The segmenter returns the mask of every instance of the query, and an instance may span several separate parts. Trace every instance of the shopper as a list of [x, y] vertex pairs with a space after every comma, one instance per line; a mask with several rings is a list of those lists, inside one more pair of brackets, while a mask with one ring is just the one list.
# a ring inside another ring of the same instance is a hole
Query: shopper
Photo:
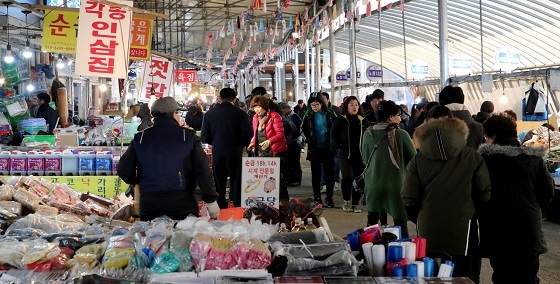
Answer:
[[[341, 113], [341, 108], [332, 104], [330, 101], [330, 97], [328, 93], [325, 92], [321, 92], [324, 101], [329, 109], [331, 109], [338, 117]], [[340, 169], [337, 158], [334, 161], [334, 182], [335, 180], [334, 189], [336, 191], [340, 190]], [[324, 193], [326, 192], [326, 178], [325, 169], [323, 168], [321, 176], [321, 192]]]
[[[478, 149], [485, 161], [489, 171], [492, 188], [490, 201], [483, 205], [479, 212], [481, 256], [490, 258], [490, 263], [493, 269], [492, 281], [497, 284], [506, 283], [540, 283], [537, 274], [539, 267], [539, 255], [546, 252], [547, 248], [542, 229], [542, 210], [546, 208], [553, 196], [554, 184], [543, 160], [546, 153], [546, 147], [520, 147], [517, 137], [516, 124], [509, 118], [499, 115], [495, 115], [488, 118], [483, 124], [487, 145], [483, 145]], [[514, 236], [506, 236], [505, 232], [515, 231]]]
[[136, 134], [131, 144], [121, 158], [118, 165], [118, 174], [127, 184], [138, 184], [140, 189], [140, 217], [142, 221], [148, 221], [164, 215], [176, 220], [181, 220], [192, 214], [198, 217], [199, 207], [194, 193], [197, 183], [201, 189], [202, 200], [206, 202], [211, 217], [216, 218], [219, 213], [219, 208], [216, 202], [218, 195], [215, 190], [214, 183], [207, 156], [204, 152], [200, 142], [193, 131], [179, 125], [178, 105], [173, 97], [164, 97], [153, 103], [151, 112], [154, 117], [154, 126]]
[[219, 195], [218, 202], [221, 208], [227, 208], [226, 195], [226, 184], [228, 176], [230, 177], [230, 185], [229, 200], [233, 202], [236, 207], [241, 206], [241, 178], [242, 158], [243, 148], [249, 144], [253, 135], [252, 128], [245, 112], [232, 104], [232, 101], [237, 95], [234, 89], [228, 88], [223, 88], [220, 92], [221, 103], [216, 105], [205, 114], [201, 135], [202, 142], [212, 145], [212, 167], [217, 191]]
[[188, 112], [186, 113], [185, 120], [186, 125], [196, 131], [200, 131], [202, 128], [203, 121], [204, 117], [204, 114], [200, 106], [196, 104], [193, 104], [188, 107]]
[[289, 186], [297, 186], [301, 185], [302, 177], [302, 172], [300, 158], [301, 160], [301, 148], [298, 142], [301, 135], [301, 128], [302, 120], [297, 114], [292, 111], [292, 109], [288, 103], [282, 103], [284, 125], [288, 124], [291, 131], [291, 133], [285, 134], [288, 146], [288, 150], [286, 158], [287, 162], [286, 181]]
[[51, 134], [56, 127], [59, 119], [59, 116], [56, 110], [52, 109], [49, 104], [51, 100], [49, 95], [46, 93], [39, 93], [37, 96], [39, 107], [36, 114], [36, 118], [44, 118], [48, 126], [48, 132]]
[[363, 172], [364, 166], [362, 159], [361, 150], [363, 134], [369, 125], [369, 121], [362, 116], [362, 111], [358, 99], [354, 96], [350, 96], [344, 100], [342, 107], [342, 115], [337, 117], [334, 122], [331, 132], [331, 138], [332, 144], [335, 149], [335, 158], [339, 164], [342, 176], [341, 185], [344, 203], [342, 209], [349, 212], [361, 213], [361, 210], [357, 209], [361, 195], [352, 189], [352, 181]]
[[341, 108], [331, 103], [330, 99], [330, 95], [328, 93], [324, 92], [322, 92], [323, 99], [327, 105], [327, 107], [333, 111], [337, 116], [341, 115], [342, 111]]
[[378, 116], [378, 112], [377, 108], [379, 103], [384, 100], [384, 93], [381, 89], [376, 89], [372, 94], [368, 95], [366, 101], [369, 102], [369, 106], [368, 110], [364, 113], [364, 117], [367, 118], [371, 125], [373, 125], [381, 121]]
[[322, 97], [321, 93], [312, 93], [308, 101], [309, 108], [306, 113], [303, 120], [302, 127], [308, 146], [307, 160], [309, 160], [311, 165], [311, 175], [313, 192], [314, 198], [316, 202], [322, 204], [321, 191], [321, 173], [323, 167], [326, 173], [326, 194], [325, 205], [334, 209], [333, 193], [334, 187], [334, 157], [331, 150], [330, 133], [331, 128], [336, 115], [333, 111], [328, 108]]
[[253, 137], [247, 149], [253, 152], [256, 157], [280, 157], [280, 188], [279, 197], [281, 201], [285, 201], [289, 200], [289, 195], [287, 189], [287, 185], [285, 180], [287, 167], [286, 158], [288, 148], [285, 137], [282, 117], [277, 113], [268, 109], [270, 102], [265, 96], [257, 96], [251, 101], [251, 105], [256, 113], [252, 122], [254, 133]]
[[454, 117], [458, 118], [464, 121], [467, 125], [469, 129], [469, 134], [467, 140], [467, 146], [468, 146], [476, 150], [484, 141], [483, 134], [482, 125], [474, 120], [464, 104], [465, 98], [463, 91], [460, 87], [446, 86], [440, 91], [439, 98], [440, 104], [445, 106], [449, 108], [452, 112]]
[[294, 108], [294, 113], [295, 113], [301, 118], [303, 118], [306, 112], [307, 108], [307, 107], [304, 103], [304, 101], [300, 99], [301, 100], [298, 100], [297, 104]]
[[494, 110], [494, 104], [490, 101], [485, 101], [481, 104], [480, 111], [472, 118], [477, 122], [482, 123], [493, 114]]
[[457, 118], [442, 117], [438, 119], [430, 119], [415, 130], [414, 138], [420, 147], [420, 152], [408, 164], [401, 194], [410, 220], [416, 223], [419, 235], [427, 239], [427, 253], [429, 257], [451, 260], [455, 265], [453, 271], [453, 277], [470, 277], [475, 283], [479, 283], [480, 265], [480, 259], [478, 255], [478, 229], [475, 208], [490, 199], [490, 178], [484, 160], [476, 150], [466, 146], [469, 131], [466, 123]]
[[141, 120], [141, 124], [137, 127], [137, 131], [142, 131], [148, 128], [153, 126], [151, 111], [148, 104], [144, 103], [140, 108], [137, 115]]
[[368, 225], [373, 225], [378, 223], [381, 213], [388, 213], [393, 217], [395, 226], [401, 226], [402, 238], [408, 238], [407, 219], [406, 210], [400, 195], [400, 191], [406, 168], [406, 166], [416, 153], [414, 146], [410, 137], [405, 131], [398, 128], [401, 118], [401, 108], [392, 101], [384, 101], [379, 103], [377, 115], [380, 121], [369, 130], [365, 132], [362, 145], [362, 159], [366, 164], [372, 151], [376, 148], [376, 152], [373, 155], [365, 176], [365, 186], [364, 190], [366, 198], [366, 204], [368, 212]]

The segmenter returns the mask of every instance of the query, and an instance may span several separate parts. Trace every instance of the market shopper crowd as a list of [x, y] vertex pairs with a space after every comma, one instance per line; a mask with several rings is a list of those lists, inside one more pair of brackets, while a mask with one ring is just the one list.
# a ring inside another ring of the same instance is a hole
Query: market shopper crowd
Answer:
[[[208, 205], [209, 214], [213, 217], [231, 201], [236, 206], [241, 206], [241, 162], [245, 148], [250, 156], [280, 158], [280, 201], [289, 200], [289, 186], [301, 186], [300, 150], [306, 146], [311, 168], [312, 191], [315, 203], [334, 208], [333, 195], [338, 168], [341, 174], [340, 182], [344, 203], [341, 207], [346, 212], [361, 212], [360, 201], [364, 194], [368, 225], [388, 225], [387, 215], [391, 215], [395, 225], [401, 227], [401, 238], [409, 238], [407, 222], [415, 223], [418, 235], [427, 239], [427, 255], [442, 261], [450, 260], [455, 264], [453, 276], [468, 277], [478, 284], [482, 257], [489, 258], [494, 272], [493, 283], [538, 283], [539, 255], [547, 251], [541, 227], [542, 211], [553, 197], [553, 181], [543, 161], [544, 148], [522, 147], [517, 138], [516, 124], [509, 114], [494, 113], [492, 102], [484, 102], [479, 113], [473, 117], [465, 106], [465, 95], [460, 87], [446, 86], [439, 94], [440, 102], [423, 101], [413, 106], [410, 118], [404, 107], [384, 98], [384, 93], [379, 89], [367, 96], [363, 105], [356, 96], [345, 97], [340, 109], [330, 103], [328, 93], [311, 93], [306, 105], [301, 99], [293, 109], [287, 103], [277, 104], [262, 87], [255, 88], [243, 107], [237, 99], [235, 89], [223, 88], [220, 92], [220, 101], [205, 113], [194, 107], [187, 113], [188, 125], [183, 126], [177, 114], [178, 104], [171, 98], [160, 99], [152, 106], [153, 126], [138, 133], [119, 164], [119, 174], [126, 183], [139, 184], [141, 197], [140, 218], [147, 221], [164, 214], [179, 220], [199, 211], [193, 191], [197, 183], [202, 190], [202, 198]], [[201, 141], [212, 145], [212, 170], [207, 165], [206, 156], [201, 147]], [[352, 183], [362, 172], [366, 173], [364, 191], [354, 190]], [[502, 232], [518, 227], [516, 238], [504, 238]], [[227, 177], [230, 177], [229, 195], [226, 200]], [[321, 192], [322, 182], [326, 188], [324, 203]], [[194, 134], [201, 124], [201, 140]]]

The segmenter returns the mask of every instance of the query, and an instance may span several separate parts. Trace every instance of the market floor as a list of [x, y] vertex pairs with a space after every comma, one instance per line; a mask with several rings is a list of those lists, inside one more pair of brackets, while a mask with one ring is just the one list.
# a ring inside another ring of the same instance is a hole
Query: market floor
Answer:
[[[543, 229], [549, 250], [548, 252], [540, 257], [540, 267], [539, 276], [542, 283], [560, 283], [560, 225], [549, 221], [543, 221]], [[367, 219], [367, 214], [365, 210], [361, 213], [351, 213], [342, 211], [341, 207], [343, 202], [341, 191], [335, 191], [334, 196], [335, 208], [332, 209], [328, 208], [324, 209], [322, 216], [326, 218], [333, 233], [343, 237], [349, 233], [366, 225]], [[301, 163], [303, 174], [302, 182], [301, 186], [288, 188], [291, 197], [300, 198], [307, 198], [312, 196], [310, 169], [310, 162], [305, 160], [306, 153], [302, 153]], [[489, 263], [488, 259], [483, 259], [481, 278], [481, 283], [486, 284], [492, 283], [491, 279], [492, 269]], [[416, 229], [414, 224], [410, 222], [408, 224], [411, 236], [415, 235]], [[515, 238], [514, 230], [524, 229], [522, 228], [512, 228], [513, 231], [503, 237], [511, 237]], [[393, 222], [389, 219], [389, 223]]]

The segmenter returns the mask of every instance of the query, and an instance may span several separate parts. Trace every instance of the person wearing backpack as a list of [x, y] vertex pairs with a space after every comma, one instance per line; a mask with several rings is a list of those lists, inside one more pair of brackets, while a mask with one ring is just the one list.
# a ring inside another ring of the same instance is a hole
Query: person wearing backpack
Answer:
[[301, 165], [300, 161], [301, 155], [301, 148], [298, 142], [298, 139], [301, 135], [300, 129], [302, 121], [298, 115], [292, 111], [292, 109], [288, 103], [282, 103], [281, 106], [283, 110], [283, 118], [285, 134], [288, 146], [287, 159], [287, 165], [288, 169], [286, 170], [287, 174], [286, 179], [288, 186], [297, 186], [301, 185], [302, 175]]
[[264, 96], [256, 96], [251, 101], [251, 106], [255, 112], [252, 122], [254, 134], [247, 150], [253, 152], [255, 157], [280, 157], [280, 188], [279, 197], [281, 201], [288, 200], [289, 196], [287, 189], [287, 185], [285, 181], [287, 167], [286, 162], [286, 158], [288, 147], [285, 136], [283, 119], [278, 113], [269, 108], [270, 104], [270, 100]]

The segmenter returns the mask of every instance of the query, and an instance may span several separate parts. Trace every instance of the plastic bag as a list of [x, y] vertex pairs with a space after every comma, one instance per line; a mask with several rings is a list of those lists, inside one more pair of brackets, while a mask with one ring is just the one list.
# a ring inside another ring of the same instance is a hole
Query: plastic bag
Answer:
[[233, 242], [232, 238], [219, 236], [213, 238], [210, 251], [208, 252], [205, 270], [217, 270], [232, 269], [238, 264], [231, 253], [231, 249], [233, 246]]
[[14, 267], [20, 268], [24, 268], [26, 266], [22, 263], [22, 259], [27, 250], [29, 246], [29, 243], [16, 241], [9, 241], [5, 242], [0, 242], [0, 263], [10, 265]]
[[308, 244], [328, 242], [328, 237], [326, 237], [325, 231], [323, 228], [319, 228], [310, 231], [296, 232], [285, 233], [272, 235], [268, 240], [268, 242], [273, 243], [278, 241], [285, 244], [301, 244], [302, 242]]
[[155, 259], [151, 267], [151, 269], [154, 273], [159, 274], [174, 272], [178, 270], [180, 266], [181, 262], [179, 258], [173, 253], [170, 252], [166, 252], [159, 256], [155, 258]]
[[212, 243], [212, 239], [208, 236], [203, 234], [200, 234], [195, 237], [191, 243], [190, 248], [190, 252], [192, 256], [194, 265], [197, 271], [204, 271], [206, 267], [206, 263], [209, 250], [210, 251]]
[[168, 223], [164, 222], [159, 222], [146, 232], [146, 236], [143, 240], [142, 248], [142, 252], [148, 257], [148, 265], [150, 265], [153, 260], [157, 255], [161, 255], [167, 251], [167, 247], [166, 243], [169, 237], [172, 235], [173, 231], [172, 227], [170, 227]]
[[231, 251], [232, 256], [234, 257], [237, 263], [237, 267], [240, 269], [263, 269], [269, 266], [272, 261], [271, 254], [267, 247], [259, 240], [255, 239], [251, 239], [248, 241], [238, 240], [234, 245]]
[[125, 235], [114, 236], [110, 238], [102, 263], [103, 267], [108, 268], [125, 268], [134, 258], [136, 251], [134, 247], [134, 243], [133, 236], [129, 234]]
[[39, 204], [41, 200], [38, 196], [22, 188], [18, 188], [15, 192], [13, 196], [14, 200], [20, 203], [25, 207], [34, 211]]
[[288, 244], [283, 244], [279, 242], [272, 243], [272, 250], [275, 255], [289, 255], [296, 258], [312, 258], [316, 260], [324, 260], [334, 254], [340, 251], [344, 250], [349, 251], [348, 243], [344, 241], [338, 242], [315, 244], [302, 244], [298, 245]]
[[7, 233], [14, 229], [31, 228], [39, 229], [46, 233], [66, 232], [73, 231], [80, 231], [88, 226], [84, 222], [74, 216], [64, 214], [60, 214], [54, 217], [48, 216], [42, 216], [35, 214], [30, 214], [20, 219], [15, 222], [8, 228]]
[[13, 187], [12, 186], [8, 184], [5, 184], [0, 186], [0, 200], [5, 201], [11, 201], [15, 191]]
[[324, 260], [317, 260], [310, 258], [296, 258], [290, 255], [286, 255], [288, 262], [284, 276], [296, 276], [319, 275], [325, 276], [342, 275], [349, 275], [356, 276], [357, 274], [359, 262], [355, 258], [352, 253], [345, 250], [342, 250], [332, 255]]
[[55, 257], [60, 254], [61, 251], [57, 244], [49, 243], [39, 243], [41, 244], [36, 244], [30, 247], [22, 258], [22, 263], [28, 265], [28, 264], [44, 262], [54, 258]]

